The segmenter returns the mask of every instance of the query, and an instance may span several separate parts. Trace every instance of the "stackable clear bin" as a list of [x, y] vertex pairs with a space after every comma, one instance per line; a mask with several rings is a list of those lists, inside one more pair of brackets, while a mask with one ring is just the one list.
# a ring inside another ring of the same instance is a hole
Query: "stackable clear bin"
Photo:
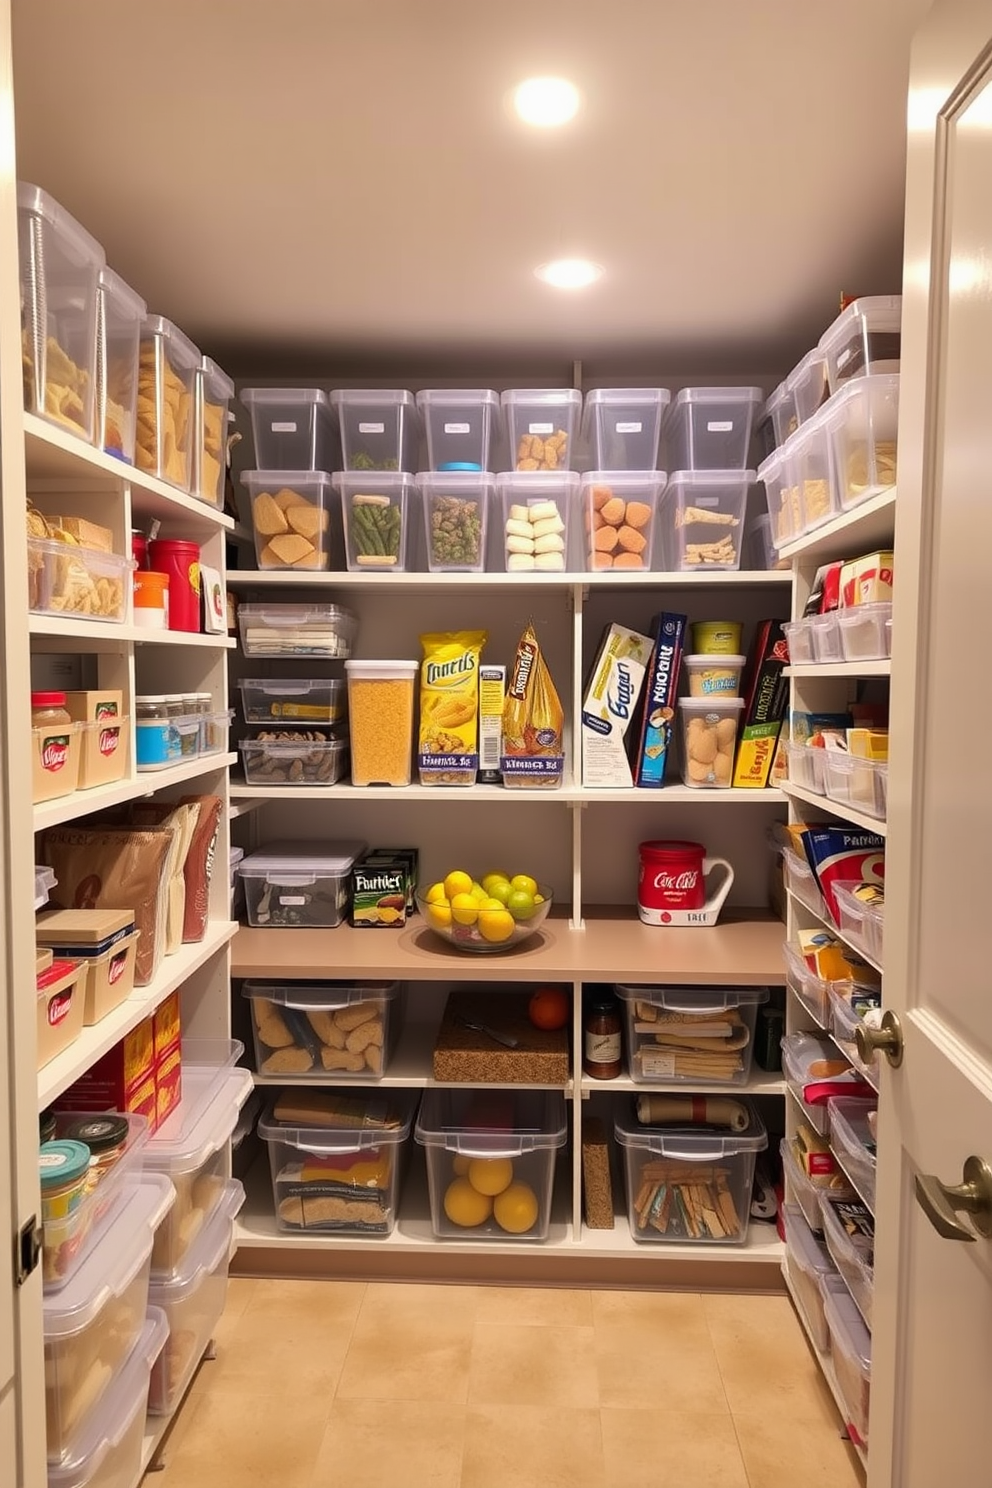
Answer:
[[536, 389], [506, 389], [501, 395], [501, 404], [506, 422], [510, 469], [525, 471], [575, 469], [577, 441], [583, 394], [575, 389]]
[[861, 1060], [857, 1044], [857, 1032], [863, 1021], [861, 1007], [874, 1005], [859, 1003], [859, 989], [856, 984], [844, 981], [828, 984], [831, 1008], [831, 1035], [841, 1051], [864, 1080], [877, 1090], [879, 1079], [879, 1054], [874, 1052], [869, 1063], [865, 1063]]
[[[694, 1086], [739, 1086], [747, 1083], [751, 1069], [757, 1008], [769, 999], [768, 988], [704, 988], [618, 985], [615, 990], [625, 1009], [627, 1065], [631, 1079], [637, 1084], [678, 1083]], [[725, 1019], [737, 1031], [728, 1035], [713, 1035], [713, 1047], [723, 1049], [728, 1071], [725, 1075], [700, 1075], [697, 1061], [684, 1061], [695, 1066], [681, 1071], [676, 1048], [659, 1043], [657, 1036], [667, 1027], [672, 1032], [691, 1027], [693, 1022], [719, 1023]]]
[[788, 1139], [782, 1138], [780, 1144], [780, 1153], [786, 1190], [789, 1196], [799, 1207], [811, 1231], [822, 1235], [822, 1221], [820, 1203], [821, 1193], [802, 1170]]
[[840, 314], [819, 340], [819, 349], [826, 361], [830, 392], [834, 395], [847, 380], [867, 375], [899, 373], [900, 368], [901, 296], [876, 296], [857, 299]]
[[748, 489], [756, 480], [755, 471], [687, 471], [680, 468], [669, 480], [659, 513], [662, 561], [661, 566], [666, 571], [726, 571], [740, 568]]
[[96, 425], [95, 442], [97, 447], [129, 464], [134, 462], [138, 361], [140, 330], [147, 313], [146, 302], [106, 265], [99, 273], [96, 369]]
[[[849, 1235], [834, 1203], [826, 1199], [821, 1206], [824, 1239], [830, 1256], [865, 1323], [870, 1327], [872, 1318], [874, 1283], [873, 1256]], [[854, 1200], [837, 1200], [842, 1203]]]
[[342, 723], [346, 715], [346, 691], [343, 679], [243, 678], [239, 683], [245, 724], [271, 727], [311, 729]]
[[831, 1275], [837, 1275], [836, 1269], [824, 1243], [815, 1237], [800, 1208], [786, 1203], [783, 1212], [786, 1248], [786, 1269], [813, 1344], [821, 1354], [829, 1350], [829, 1337], [824, 1310], [823, 1282]]
[[622, 472], [594, 471], [581, 476], [581, 505], [583, 513], [583, 542], [582, 566], [589, 570], [613, 569], [638, 571], [655, 567], [653, 557], [657, 547], [656, 529], [665, 507], [660, 500], [665, 487], [665, 472]]
[[879, 601], [837, 611], [837, 620], [844, 659], [848, 661], [867, 661], [888, 659], [891, 654], [891, 625], [892, 601]]
[[753, 418], [763, 401], [760, 387], [707, 387], [682, 389], [668, 407], [663, 430], [664, 465], [667, 469], [679, 471], [742, 471], [746, 470]]
[[887, 782], [887, 762], [860, 758], [833, 750], [824, 750], [824, 794], [832, 801], [855, 809], [877, 819], [884, 819], [886, 806], [886, 787], [879, 784], [883, 779]]
[[803, 533], [810, 532], [829, 520], [838, 508], [831, 442], [829, 436], [825, 413], [821, 413], [803, 425], [790, 442], [789, 451], [800, 496], [803, 518]]
[[773, 544], [778, 549], [802, 535], [803, 525], [801, 498], [791, 448], [782, 447], [772, 452], [758, 468], [757, 479], [764, 484]]
[[92, 443], [94, 435], [94, 387], [95, 383], [98, 275], [105, 264], [105, 253], [97, 241], [45, 191], [27, 182], [17, 183], [17, 210], [22, 316], [22, 352], [26, 411], [43, 417]]
[[663, 414], [671, 399], [670, 391], [662, 388], [594, 389], [585, 395], [582, 422], [582, 440], [594, 469], [601, 471], [646, 471], [655, 469], [657, 463]]
[[782, 628], [788, 643], [790, 664], [812, 664], [815, 660], [813, 629], [810, 616], [783, 624]]
[[330, 399], [339, 421], [344, 471], [366, 472], [411, 471], [416, 469], [419, 434], [419, 419], [413, 394], [405, 390], [338, 389], [331, 392]]
[[802, 788], [821, 795], [825, 794], [825, 750], [811, 745], [790, 743], [786, 746], [788, 767], [788, 778], [790, 782]]
[[499, 434], [501, 422], [499, 396], [494, 390], [428, 389], [416, 393], [416, 404], [426, 430], [428, 467], [432, 471], [486, 472], [494, 468], [491, 453]]
[[899, 390], [899, 373], [857, 377], [846, 384], [831, 399], [824, 411], [824, 419], [833, 450], [835, 477], [840, 505], [846, 509], [896, 485]]
[[270, 470], [332, 470], [336, 462], [335, 420], [327, 394], [317, 388], [276, 388], [252, 387], [241, 390], [240, 401], [250, 411], [256, 463], [259, 468]]
[[326, 1084], [329, 1078], [344, 1084], [356, 1079], [366, 1083], [387, 1073], [400, 1024], [399, 981], [361, 983], [337, 981], [284, 983], [246, 980], [241, 992], [251, 1005], [256, 1070], [263, 1076], [285, 1075], [295, 1081], [307, 1078]]
[[447, 471], [421, 473], [417, 477], [423, 504], [428, 568], [430, 572], [484, 572], [486, 565], [486, 542], [489, 509], [495, 495], [496, 477], [487, 473]]
[[840, 630], [837, 620], [837, 610], [810, 617], [808, 621], [813, 639], [814, 660], [821, 664], [831, 664], [843, 661], [843, 653]]
[[[149, 1133], [146, 1117], [137, 1114], [121, 1113], [128, 1126], [128, 1135], [122, 1152], [113, 1166], [101, 1173], [99, 1181], [65, 1217], [49, 1219], [43, 1224], [42, 1245], [43, 1290], [48, 1294], [58, 1292], [68, 1284], [89, 1256], [104, 1242], [123, 1204], [133, 1193], [142, 1171], [142, 1163]], [[57, 1114], [60, 1130], [79, 1119], [79, 1112]]]
[[96, 621], [120, 624], [126, 619], [133, 562], [130, 558], [100, 550], [70, 545], [58, 540], [29, 537], [27, 541], [29, 577], [29, 608], [34, 613], [55, 615], [64, 620]]
[[302, 844], [274, 844], [246, 857], [239, 866], [240, 878], [245, 887], [247, 922], [254, 927], [281, 928], [334, 928], [342, 923], [348, 903], [349, 875], [355, 862], [365, 850], [366, 844], [358, 841], [325, 841], [309, 850]]
[[838, 909], [838, 928], [846, 941], [869, 960], [881, 964], [881, 929], [884, 910], [884, 905], [872, 905], [857, 897], [853, 891], [856, 886], [852, 884], [834, 884], [833, 893]]
[[417, 493], [415, 480], [412, 475], [400, 472], [361, 474], [347, 472], [334, 474], [333, 482], [340, 495], [347, 565], [350, 572], [387, 573], [403, 572], [407, 569], [411, 527]]
[[782, 447], [790, 435], [795, 431], [799, 424], [794, 392], [790, 388], [785, 380], [774, 389], [764, 406], [761, 427], [767, 430], [765, 455], [771, 455], [775, 449]]
[[211, 358], [203, 356], [196, 375], [195, 428], [191, 490], [194, 495], [215, 506], [223, 507], [227, 466], [228, 418], [230, 403], [234, 393], [234, 383]]
[[191, 488], [193, 464], [195, 381], [202, 360], [201, 351], [174, 325], [160, 315], [149, 315], [142, 326], [139, 351], [138, 396], [139, 415], [136, 434], [135, 463], [137, 467], [185, 491]]
[[831, 1141], [836, 1156], [866, 1206], [874, 1213], [876, 1184], [876, 1159], [875, 1142], [868, 1123], [868, 1112], [877, 1111], [877, 1102], [868, 1100], [836, 1098], [829, 1102], [831, 1126]]
[[783, 947], [786, 963], [786, 977], [787, 985], [816, 1024], [823, 1030], [829, 1030], [831, 1022], [830, 1007], [830, 993], [831, 983], [819, 977], [809, 969], [797, 948], [788, 941]]
[[805, 857], [786, 846], [783, 850], [783, 857], [785, 885], [789, 892], [816, 915], [821, 918], [826, 914], [826, 906], [816, 878]]
[[317, 785], [332, 787], [345, 775], [348, 759], [348, 742], [346, 737], [305, 738], [301, 735], [295, 739], [269, 740], [258, 738], [241, 739], [240, 748], [246, 783], [250, 785], [269, 785], [307, 787]]
[[240, 478], [249, 493], [257, 565], [260, 570], [327, 570], [329, 563], [331, 476], [322, 471], [266, 470], [245, 471]]
[[795, 367], [786, 380], [786, 385], [794, 400], [798, 425], [802, 425], [814, 416], [823, 404], [828, 394], [825, 357], [819, 348], [814, 348]]
[[301, 604], [245, 603], [238, 607], [238, 619], [242, 652], [248, 656], [282, 658], [295, 656], [340, 659], [349, 658], [358, 630], [357, 617], [347, 609], [331, 604]]
[[809, 1104], [804, 1098], [804, 1087], [821, 1081], [818, 1076], [810, 1074], [810, 1069], [818, 1062], [824, 1061], [845, 1063], [840, 1052], [829, 1038], [804, 1032], [789, 1033], [782, 1041], [782, 1064], [787, 1083], [808, 1124], [821, 1136], [829, 1136], [829, 1112], [826, 1104]]
[[534, 571], [547, 572], [564, 571], [573, 567], [572, 548], [579, 546], [574, 542], [572, 519], [580, 487], [580, 475], [571, 471], [554, 472], [509, 472], [496, 475], [496, 490], [502, 523], [502, 555], [506, 570], [520, 572]]

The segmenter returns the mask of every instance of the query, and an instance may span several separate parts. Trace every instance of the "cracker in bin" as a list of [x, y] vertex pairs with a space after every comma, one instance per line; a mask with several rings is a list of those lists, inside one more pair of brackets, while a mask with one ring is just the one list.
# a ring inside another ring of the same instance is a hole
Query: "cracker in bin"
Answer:
[[563, 729], [564, 713], [532, 624], [528, 624], [520, 640], [508, 678], [503, 714], [503, 736], [500, 766], [504, 787], [514, 789], [528, 788], [553, 789], [561, 787], [564, 761]]
[[422, 785], [474, 786], [478, 770], [478, 716], [480, 655], [487, 638], [486, 631], [462, 631], [451, 633], [433, 633], [420, 636], [424, 657], [421, 670], [420, 719], [418, 758], [419, 779]]

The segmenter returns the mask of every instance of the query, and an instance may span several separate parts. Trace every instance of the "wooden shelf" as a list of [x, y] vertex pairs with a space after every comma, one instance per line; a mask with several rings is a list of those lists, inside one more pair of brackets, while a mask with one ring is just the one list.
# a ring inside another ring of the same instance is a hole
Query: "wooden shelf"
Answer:
[[[847, 1409], [837, 1379], [831, 1356], [820, 1352], [815, 1343], [802, 1304], [795, 1291], [784, 1265], [782, 1272], [786, 1289], [793, 1303], [800, 1324], [809, 1341], [812, 1350], [844, 1424], [844, 1435], [848, 1436], [847, 1417]], [[867, 1471], [868, 1465], [868, 1453], [866, 1449], [848, 1437], [851, 1446], [857, 1455], [863, 1468]]]
[[590, 590], [627, 590], [633, 588], [664, 589], [728, 588], [732, 589], [792, 586], [792, 573], [788, 570], [767, 570], [667, 572], [629, 572], [619, 576], [606, 571], [549, 574], [488, 572], [476, 574], [463, 572], [447, 573], [404, 572], [385, 574], [343, 571], [251, 570], [228, 570], [226, 578], [229, 587], [272, 588], [354, 588], [366, 591], [401, 589], [413, 592], [432, 592], [440, 588], [463, 589], [559, 590], [577, 587]]
[[31, 636], [57, 638], [77, 648], [87, 650], [124, 651], [129, 644], [144, 645], [191, 647], [217, 651], [235, 649], [237, 642], [233, 637], [167, 630], [161, 631], [150, 630], [130, 624], [120, 624], [52, 615], [30, 614], [28, 628]]
[[394, 803], [420, 801], [434, 804], [443, 800], [472, 804], [487, 802], [509, 805], [562, 804], [635, 804], [639, 806], [686, 804], [711, 807], [717, 805], [782, 806], [787, 799], [781, 791], [773, 787], [761, 790], [699, 789], [673, 784], [656, 790], [629, 788], [599, 789], [579, 786], [566, 781], [560, 789], [544, 791], [507, 790], [500, 786], [475, 785], [467, 788], [454, 786], [358, 787], [345, 783], [328, 786], [281, 786], [249, 785], [242, 780], [232, 779], [230, 789], [232, 801], [297, 800], [386, 800]]
[[94, 1063], [163, 1002], [166, 997], [215, 954], [224, 948], [235, 934], [238, 925], [225, 921], [210, 921], [203, 941], [183, 945], [174, 955], [164, 957], [157, 975], [148, 986], [136, 989], [129, 998], [100, 1022], [84, 1029], [81, 1035], [70, 1047], [44, 1067], [38, 1074], [38, 1110], [47, 1108]]
[[794, 800], [818, 807], [828, 814], [885, 838], [887, 832], [887, 821], [874, 817], [790, 782], [785, 782], [782, 787], [785, 794]]
[[228, 767], [237, 760], [235, 754], [217, 753], [212, 755], [203, 755], [164, 770], [137, 773], [113, 784], [73, 793], [36, 805], [33, 810], [34, 832], [85, 817], [114, 806], [176, 786]]
[[894, 533], [896, 492], [894, 486], [879, 493], [856, 506], [845, 511], [808, 534], [778, 549], [780, 557], [823, 563], [849, 558], [858, 551], [869, 552], [879, 544], [891, 545]]
[[33, 414], [24, 413], [26, 473], [30, 484], [47, 480], [73, 481], [79, 489], [85, 481], [96, 489], [130, 484], [132, 511], [137, 515], [162, 521], [183, 521], [193, 535], [218, 529], [233, 529], [234, 521], [218, 509], [87, 444], [67, 430], [62, 429]]
[[782, 951], [785, 935], [783, 923], [764, 912], [731, 912], [714, 928], [655, 928], [640, 923], [633, 908], [613, 906], [588, 910], [584, 928], [571, 928], [565, 910], [553, 911], [539, 932], [512, 952], [482, 955], [464, 954], [433, 933], [418, 916], [399, 933], [352, 928], [284, 930], [241, 928], [232, 945], [232, 976], [293, 979], [325, 976], [332, 966], [336, 976], [375, 979], [494, 981], [547, 979], [590, 982], [627, 980], [682, 985], [721, 983], [732, 985], [783, 984], [786, 975]]
[[791, 665], [784, 668], [784, 675], [793, 678], [824, 680], [839, 679], [862, 679], [889, 678], [891, 674], [891, 660], [885, 660], [823, 664], [807, 664]]

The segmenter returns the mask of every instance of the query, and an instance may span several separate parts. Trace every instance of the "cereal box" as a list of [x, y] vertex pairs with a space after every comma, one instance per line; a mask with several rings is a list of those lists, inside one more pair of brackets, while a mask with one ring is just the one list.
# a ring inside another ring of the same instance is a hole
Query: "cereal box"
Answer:
[[582, 758], [582, 782], [584, 786], [615, 787], [632, 786], [633, 778], [625, 747], [625, 737], [636, 710], [654, 647], [653, 639], [615, 623], [608, 626], [603, 635], [584, 698], [581, 718]]
[[662, 612], [653, 618], [651, 628], [655, 641], [643, 691], [642, 702], [632, 736], [631, 761], [635, 785], [639, 787], [659, 787], [663, 785], [672, 729], [687, 616]]

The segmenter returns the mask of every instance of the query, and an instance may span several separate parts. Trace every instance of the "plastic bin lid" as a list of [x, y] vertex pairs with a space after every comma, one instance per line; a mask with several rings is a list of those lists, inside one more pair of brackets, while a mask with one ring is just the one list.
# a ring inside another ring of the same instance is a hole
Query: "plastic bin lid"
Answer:
[[559, 469], [554, 471], [517, 471], [501, 472], [496, 475], [497, 492], [512, 494], [518, 491], [526, 492], [540, 498], [551, 498], [557, 495], [573, 496], [579, 489], [584, 478], [576, 471]]
[[785, 463], [787, 452], [787, 445], [791, 449], [790, 441], [792, 436], [784, 444], [778, 447], [759, 464], [756, 473], [757, 480], [767, 484], [768, 479], [777, 477], [780, 468]]
[[368, 679], [369, 678], [386, 679], [398, 677], [404, 678], [416, 675], [421, 667], [419, 662], [404, 659], [390, 660], [349, 660], [344, 663], [346, 672], [351, 676]]
[[752, 1101], [740, 1099], [748, 1114], [748, 1126], [741, 1132], [707, 1126], [661, 1127], [643, 1125], [636, 1117], [636, 1099], [622, 1104], [616, 1109], [614, 1127], [616, 1139], [622, 1146], [645, 1149], [667, 1157], [694, 1162], [716, 1160], [742, 1153], [764, 1150], [768, 1144], [766, 1128]]
[[349, 609], [329, 603], [297, 604], [274, 604], [262, 602], [254, 603], [249, 602], [238, 606], [238, 615], [249, 617], [272, 628], [291, 628], [311, 624], [330, 624], [343, 622], [351, 626], [357, 626], [357, 617]]
[[98, 277], [98, 287], [101, 292], [113, 299], [118, 307], [131, 313], [136, 320], [143, 321], [147, 314], [147, 305], [144, 299], [117, 273], [105, 264], [100, 270]]
[[757, 405], [763, 402], [763, 392], [758, 386], [724, 386], [722, 387], [689, 387], [681, 389], [677, 394], [669, 410], [672, 414], [676, 408], [689, 404], [732, 403]]
[[18, 212], [42, 217], [61, 234], [71, 241], [76, 251], [91, 259], [99, 266], [105, 265], [105, 252], [101, 244], [63, 207], [46, 191], [31, 183], [19, 181], [17, 185], [17, 204]]
[[[278, 1120], [275, 1116], [275, 1101], [268, 1106], [258, 1125], [258, 1135], [267, 1142], [283, 1142], [313, 1154], [354, 1152], [399, 1144], [409, 1137], [419, 1095], [415, 1090], [395, 1090], [388, 1093], [377, 1091], [366, 1094], [335, 1092], [335, 1100], [342, 1115], [336, 1124], [315, 1124], [303, 1120]], [[298, 1093], [305, 1102], [316, 1093], [311, 1089]], [[382, 1124], [388, 1118], [396, 1119], [397, 1125], [387, 1127]]]
[[251, 408], [256, 404], [270, 404], [279, 406], [298, 405], [309, 405], [314, 406], [324, 413], [330, 416], [330, 405], [327, 393], [319, 388], [271, 387], [247, 387], [240, 390], [239, 399], [245, 406]]
[[770, 995], [768, 987], [714, 988], [642, 986], [619, 984], [614, 989], [618, 997], [625, 1001], [645, 1001], [668, 1010], [692, 1013], [723, 1010], [745, 1005], [766, 1003]]
[[152, 1275], [149, 1290], [149, 1303], [157, 1307], [167, 1308], [183, 1301], [196, 1292], [207, 1277], [216, 1271], [221, 1262], [229, 1255], [232, 1235], [231, 1224], [244, 1205], [246, 1195], [243, 1184], [239, 1180], [231, 1179], [224, 1184], [219, 1201], [200, 1233], [184, 1255], [176, 1271], [166, 1281]]
[[566, 1139], [566, 1117], [564, 1099], [559, 1091], [538, 1091], [433, 1089], [425, 1092], [415, 1130], [416, 1141], [423, 1145], [468, 1155], [514, 1157], [526, 1152], [562, 1147]]
[[244, 858], [240, 866], [242, 876], [257, 876], [273, 873], [312, 873], [333, 876], [340, 876], [350, 871], [354, 863], [366, 850], [367, 844], [362, 841], [345, 840], [327, 842], [319, 849], [286, 843], [273, 844]]
[[119, 1297], [151, 1255], [155, 1231], [175, 1202], [175, 1189], [165, 1174], [143, 1173], [136, 1181], [124, 1205], [114, 1217], [113, 1245], [96, 1245], [60, 1291], [43, 1295], [43, 1330], [46, 1344], [63, 1340], [79, 1333], [95, 1319], [111, 1297]]
[[404, 492], [414, 487], [415, 481], [414, 475], [407, 471], [369, 471], [349, 470], [332, 473], [332, 482], [339, 489], [353, 487], [366, 492], [374, 488], [376, 492], [382, 493], [399, 490]]
[[787, 1249], [796, 1256], [802, 1268], [819, 1276], [838, 1274], [824, 1243], [815, 1237], [798, 1205], [786, 1205], [784, 1209]]
[[240, 483], [250, 490], [254, 487], [265, 487], [269, 485], [298, 489], [318, 485], [322, 488], [332, 484], [332, 477], [329, 472], [310, 470], [262, 470], [254, 469], [241, 472]]
[[871, 1337], [858, 1308], [846, 1287], [843, 1291], [831, 1289], [824, 1291], [824, 1309], [829, 1329], [841, 1346], [844, 1352], [856, 1359], [864, 1373], [869, 1373], [871, 1364]]
[[451, 469], [421, 472], [416, 475], [416, 483], [428, 492], [433, 488], [442, 491], [449, 489], [462, 491], [470, 488], [488, 495], [495, 491], [496, 479], [494, 474], [482, 471], [477, 466], [467, 471]]
[[203, 355], [201, 359], [199, 371], [203, 374], [204, 382], [209, 386], [212, 397], [219, 401], [229, 400], [234, 395], [234, 382], [210, 357]]
[[327, 691], [333, 696], [343, 688], [344, 680], [340, 678], [312, 678], [308, 679], [290, 678], [241, 678], [240, 689], [244, 692], [251, 689], [273, 696], [305, 696], [314, 691]]
[[822, 335], [817, 348], [821, 355], [828, 351], [834, 343], [849, 334], [854, 323], [863, 316], [873, 319], [881, 330], [900, 329], [902, 295], [887, 295], [863, 297], [856, 299], [841, 312]]
[[71, 1437], [62, 1462], [47, 1464], [48, 1488], [85, 1488], [95, 1477], [108, 1453], [119, 1445], [127, 1434], [139, 1412], [144, 1413], [147, 1402], [150, 1373], [168, 1338], [169, 1326], [165, 1314], [157, 1307], [150, 1307], [138, 1343], [117, 1375], [113, 1378], [96, 1408], [85, 1416], [79, 1428]]
[[665, 471], [650, 470], [646, 471], [587, 471], [580, 477], [583, 492], [593, 485], [603, 484], [619, 490], [641, 490], [646, 487], [654, 487], [653, 495], [657, 497], [666, 485], [667, 475]]
[[239, 1112], [253, 1089], [250, 1071], [241, 1068], [200, 1066], [186, 1062], [184, 1045], [182, 1073], [182, 1097], [179, 1105], [167, 1118], [147, 1144], [144, 1155], [145, 1169], [176, 1176], [196, 1170], [228, 1141], [236, 1125]]
[[825, 357], [819, 345], [805, 355], [789, 374], [786, 380], [786, 385], [789, 390], [794, 392], [795, 388], [808, 377], [815, 366], [825, 371]]
[[371, 1000], [392, 1000], [399, 994], [399, 981], [364, 982], [358, 983], [351, 981], [295, 982], [251, 980], [242, 983], [242, 996], [249, 1000], [259, 998], [293, 1009], [307, 1010], [339, 1008]]
[[406, 409], [413, 414], [416, 410], [416, 403], [413, 395], [410, 391], [401, 389], [335, 389], [330, 392], [330, 403], [339, 408], [344, 404], [359, 407], [384, 406], [396, 406]]
[[484, 406], [496, 409], [500, 406], [498, 393], [491, 389], [423, 389], [416, 394], [416, 405], [421, 409], [433, 406], [446, 407], [473, 407]]
[[232, 845], [229, 850], [229, 864], [232, 869], [242, 861], [245, 855], [245, 849], [236, 845]]
[[170, 355], [180, 362], [185, 368], [196, 368], [202, 360], [202, 354], [192, 341], [176, 326], [166, 318], [156, 314], [148, 314], [143, 324], [141, 334], [143, 340], [159, 336], [168, 342]]
[[587, 413], [597, 406], [630, 405], [662, 408], [671, 401], [671, 393], [668, 389], [657, 387], [635, 387], [633, 388], [603, 388], [590, 390], [585, 394], [584, 407]]
[[823, 422], [832, 428], [847, 418], [848, 405], [854, 400], [871, 396], [876, 393], [884, 397], [898, 394], [900, 386], [900, 372], [873, 372], [846, 381], [817, 411]]
[[754, 484], [757, 478], [756, 470], [700, 470], [676, 471], [668, 476], [669, 487], [682, 486], [693, 488], [738, 488]]
[[572, 388], [519, 388], [504, 390], [501, 394], [501, 404], [504, 408], [520, 405], [581, 407], [582, 401], [582, 394], [580, 390]]
[[793, 396], [792, 391], [784, 379], [773, 391], [765, 402], [763, 411], [764, 417], [768, 417], [772, 412]]
[[688, 712], [718, 712], [722, 710], [733, 712], [738, 712], [744, 708], [746, 700], [738, 697], [723, 697], [715, 696], [710, 698], [687, 697], [678, 699], [679, 707]]

